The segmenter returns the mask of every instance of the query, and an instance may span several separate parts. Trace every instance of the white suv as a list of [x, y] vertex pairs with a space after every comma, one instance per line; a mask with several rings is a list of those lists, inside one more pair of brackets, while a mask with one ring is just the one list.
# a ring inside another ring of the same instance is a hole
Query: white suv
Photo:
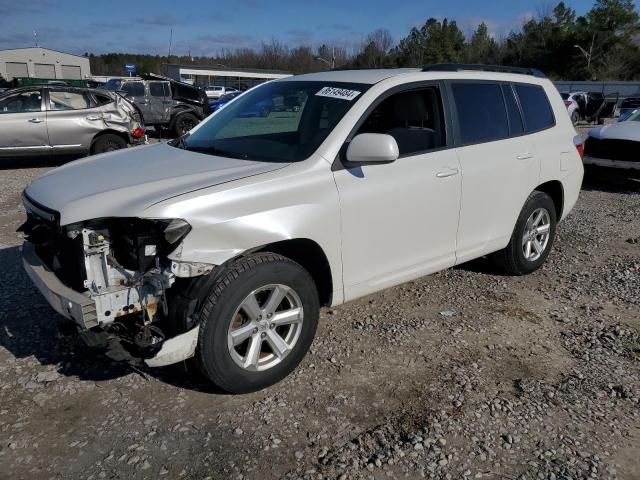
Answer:
[[[193, 357], [210, 380], [229, 392], [251, 392], [279, 381], [298, 365], [313, 341], [321, 306], [333, 306], [489, 254], [506, 271], [516, 275], [531, 273], [541, 266], [551, 251], [557, 223], [569, 213], [578, 197], [583, 175], [580, 146], [562, 100], [552, 83], [536, 71], [441, 64], [423, 69], [335, 71], [297, 76], [264, 84], [242, 95], [172, 144], [160, 143], [73, 162], [43, 175], [25, 188], [24, 201], [28, 214], [23, 251], [25, 269], [56, 311], [74, 322], [89, 343], [114, 346], [118, 339], [132, 361], [143, 361], [150, 366], [166, 365]], [[293, 98], [301, 108], [259, 115], [261, 107]]]
[[205, 93], [209, 99], [218, 99], [228, 93], [239, 91], [233, 87], [215, 86], [210, 86], [205, 88]]

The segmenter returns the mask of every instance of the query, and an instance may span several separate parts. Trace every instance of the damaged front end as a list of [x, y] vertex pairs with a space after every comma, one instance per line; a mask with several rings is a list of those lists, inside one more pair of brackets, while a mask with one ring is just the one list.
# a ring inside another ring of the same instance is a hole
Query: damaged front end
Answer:
[[177, 299], [180, 293], [175, 287], [176, 282], [188, 282], [186, 278], [207, 275], [214, 269], [212, 265], [173, 261], [168, 257], [192, 228], [185, 220], [176, 219], [107, 218], [60, 226], [57, 213], [36, 204], [25, 197], [28, 219], [21, 229], [26, 235], [23, 256], [26, 271], [56, 311], [77, 324], [80, 333], [89, 345], [104, 347], [112, 358], [146, 362], [149, 366], [160, 366], [178, 362], [194, 355], [198, 331], [195, 319], [175, 313], [182, 309]]

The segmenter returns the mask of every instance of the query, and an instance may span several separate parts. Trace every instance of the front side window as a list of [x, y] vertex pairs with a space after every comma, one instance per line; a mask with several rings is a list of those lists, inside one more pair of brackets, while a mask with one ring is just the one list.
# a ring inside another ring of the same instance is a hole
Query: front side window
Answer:
[[[293, 162], [306, 159], [316, 150], [346, 113], [369, 87], [369, 85], [337, 82], [278, 81], [266, 84], [246, 93], [207, 120], [189, 136], [174, 145], [190, 150], [218, 155], [251, 160]], [[291, 100], [291, 108], [284, 108], [283, 98], [296, 99], [295, 106]]]
[[542, 87], [535, 85], [526, 85], [520, 84], [514, 86], [521, 105], [524, 117], [526, 130], [529, 133], [546, 129], [555, 125], [555, 120], [552, 109], [546, 94]]
[[83, 93], [67, 91], [61, 91], [49, 90], [49, 101], [48, 110], [54, 111], [77, 110], [91, 108], [91, 101], [87, 93]]
[[123, 82], [121, 89], [122, 91], [126, 92], [128, 96], [137, 97], [144, 97], [145, 94], [144, 85], [142, 82]]
[[383, 100], [368, 116], [359, 129], [357, 133], [379, 133], [391, 135], [395, 138], [401, 156], [410, 156], [445, 146], [446, 142], [442, 104], [440, 93], [436, 87], [427, 87], [394, 94]]
[[35, 112], [41, 111], [41, 102], [42, 98], [40, 90], [24, 92], [6, 97], [0, 100], [0, 113], [12, 113]]
[[462, 144], [470, 144], [494, 141], [509, 137], [509, 123], [504, 98], [500, 83], [485, 83], [475, 82], [471, 83], [458, 82], [451, 84], [455, 103]]

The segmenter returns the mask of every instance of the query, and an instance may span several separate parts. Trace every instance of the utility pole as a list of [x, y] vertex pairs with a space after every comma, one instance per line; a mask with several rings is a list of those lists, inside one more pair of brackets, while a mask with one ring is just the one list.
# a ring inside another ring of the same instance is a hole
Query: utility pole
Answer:
[[37, 33], [35, 30], [33, 31], [34, 43], [36, 48], [39, 47], [37, 40]]
[[168, 54], [168, 62], [170, 62], [170, 60], [172, 52], [172, 43], [173, 31], [171, 28], [170, 33], [169, 51]]

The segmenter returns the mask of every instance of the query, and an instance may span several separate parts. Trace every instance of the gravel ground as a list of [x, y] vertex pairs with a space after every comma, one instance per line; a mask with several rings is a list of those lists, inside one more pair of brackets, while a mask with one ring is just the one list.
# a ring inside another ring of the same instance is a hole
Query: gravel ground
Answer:
[[29, 180], [51, 168], [7, 162], [0, 164], [0, 416], [0, 479], [132, 479], [183, 478], [187, 479], [354, 478], [639, 479], [640, 470], [640, 182], [601, 169], [590, 173], [575, 211], [559, 227], [556, 245], [545, 267], [528, 277], [501, 276], [483, 259], [412, 282], [322, 313], [321, 323], [312, 350], [295, 373], [276, 386], [255, 394], [232, 396], [211, 390], [198, 376], [186, 373], [183, 365], [157, 370], [140, 371], [111, 361], [84, 346], [78, 338], [58, 333], [56, 315], [21, 271], [16, 228], [21, 222], [20, 192]]

